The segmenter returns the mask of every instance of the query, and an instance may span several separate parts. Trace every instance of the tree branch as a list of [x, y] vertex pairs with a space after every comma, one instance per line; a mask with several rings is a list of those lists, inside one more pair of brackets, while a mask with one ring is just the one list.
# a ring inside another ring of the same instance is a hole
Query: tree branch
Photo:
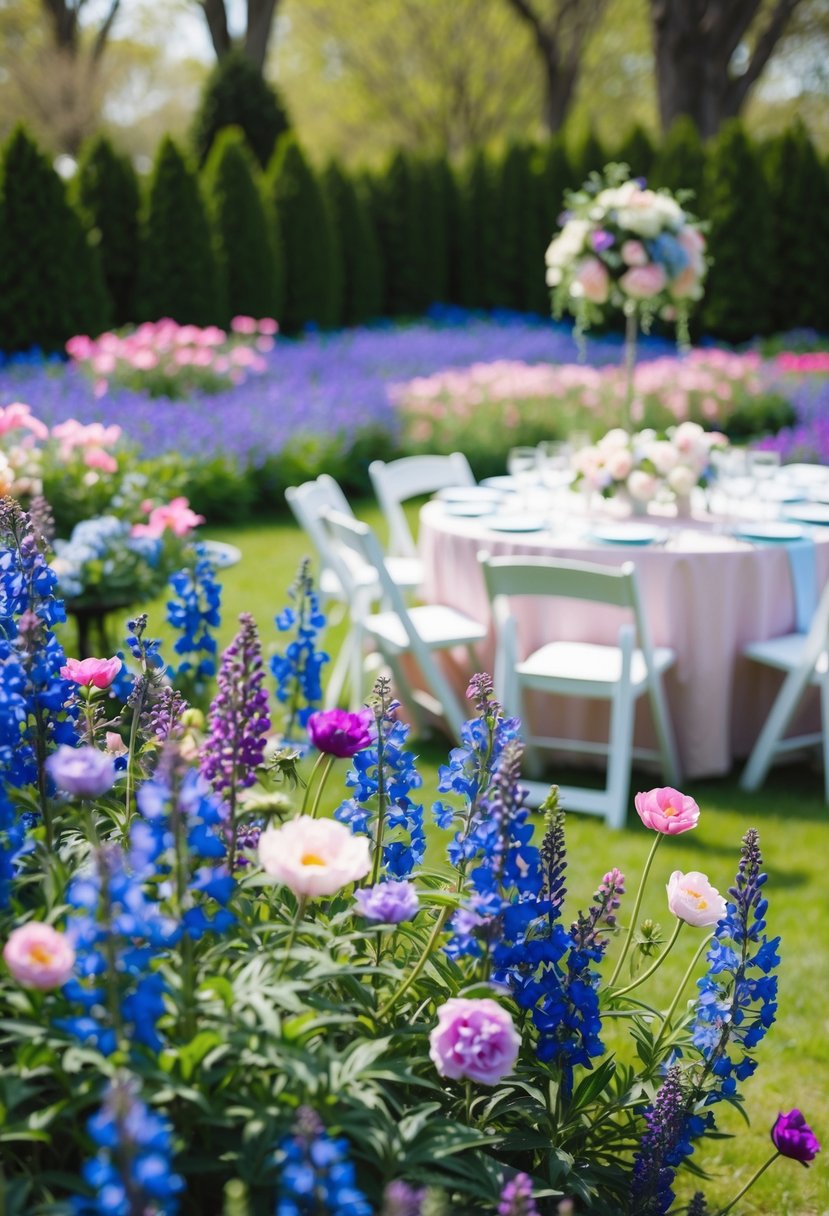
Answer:
[[91, 57], [92, 64], [97, 65], [101, 58], [121, 4], [121, 0], [111, 0], [110, 9], [104, 21], [98, 29], [92, 46]]
[[245, 38], [245, 52], [261, 73], [264, 68], [274, 17], [279, 0], [247, 0], [247, 22]]
[[211, 39], [217, 58], [222, 59], [232, 48], [232, 41], [230, 37], [224, 0], [201, 0], [201, 6], [206, 19]]
[[748, 93], [763, 71], [801, 0], [778, 0], [766, 26], [758, 38], [745, 72], [729, 81], [726, 92], [729, 102], [738, 106], [734, 112], [738, 112]]

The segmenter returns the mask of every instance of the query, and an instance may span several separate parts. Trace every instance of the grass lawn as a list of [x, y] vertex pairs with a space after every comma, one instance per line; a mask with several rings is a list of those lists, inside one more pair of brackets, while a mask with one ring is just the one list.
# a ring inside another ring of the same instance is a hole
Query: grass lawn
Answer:
[[[770, 1153], [769, 1129], [778, 1111], [800, 1106], [824, 1145], [829, 1139], [829, 955], [827, 927], [826, 859], [829, 855], [829, 810], [823, 802], [822, 776], [809, 768], [792, 766], [775, 770], [763, 791], [748, 796], [738, 789], [736, 778], [686, 784], [685, 791], [698, 801], [703, 811], [698, 829], [690, 835], [663, 842], [642, 914], [669, 923], [662, 885], [673, 869], [702, 869], [722, 892], [733, 882], [741, 836], [748, 826], [758, 827], [769, 873], [769, 931], [782, 936], [779, 1019], [758, 1051], [760, 1068], [744, 1087], [751, 1124], [748, 1128], [738, 1113], [722, 1105], [717, 1110], [718, 1123], [732, 1138], [707, 1142], [697, 1162], [713, 1174], [705, 1187], [712, 1213], [726, 1204]], [[244, 561], [224, 574], [222, 644], [231, 638], [238, 612], [251, 611], [258, 621], [266, 651], [278, 638], [272, 619], [286, 601], [286, 590], [309, 544], [288, 519], [231, 529], [206, 529], [207, 535], [239, 545]], [[625, 872], [632, 892], [652, 839], [631, 812], [625, 830], [613, 833], [599, 820], [574, 813], [567, 828], [570, 854], [568, 915], [587, 902], [601, 875], [614, 864]], [[826, 1166], [829, 1147], [809, 1170], [787, 1160], [777, 1162], [733, 1212], [733, 1216], [825, 1216], [829, 1211], [829, 1171]], [[665, 994], [679, 978], [696, 947], [698, 931], [686, 927], [666, 969]], [[443, 742], [428, 741], [419, 747], [427, 806], [435, 790], [437, 766], [447, 751]], [[157, 633], [164, 606], [161, 600], [152, 614], [150, 634]], [[365, 504], [357, 514], [377, 526], [377, 509]], [[695, 1189], [692, 1178], [681, 1182], [678, 1193], [687, 1197]], [[650, 787], [651, 778], [634, 775], [633, 790]]]

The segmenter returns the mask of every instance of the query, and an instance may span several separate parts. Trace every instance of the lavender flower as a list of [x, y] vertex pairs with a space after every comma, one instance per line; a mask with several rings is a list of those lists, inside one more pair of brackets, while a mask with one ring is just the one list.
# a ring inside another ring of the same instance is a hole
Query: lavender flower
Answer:
[[361, 888], [355, 891], [354, 897], [361, 915], [368, 920], [385, 924], [397, 924], [414, 917], [418, 910], [418, 899], [417, 890], [410, 881], [388, 881], [376, 884], [369, 888]]
[[538, 1209], [534, 1201], [532, 1180], [526, 1173], [519, 1173], [505, 1184], [501, 1192], [497, 1209], [497, 1216], [539, 1216]]
[[384, 1191], [381, 1216], [422, 1216], [422, 1207], [428, 1191], [424, 1188], [416, 1188], [401, 1180], [395, 1180], [387, 1185]]

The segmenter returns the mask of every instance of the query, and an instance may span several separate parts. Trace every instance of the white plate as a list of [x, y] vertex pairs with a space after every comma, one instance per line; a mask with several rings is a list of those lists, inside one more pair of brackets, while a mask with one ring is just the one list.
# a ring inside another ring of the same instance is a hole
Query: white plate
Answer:
[[482, 479], [480, 485], [492, 489], [504, 491], [516, 491], [517, 487], [515, 480], [511, 477], [507, 475], [500, 475]]
[[439, 500], [445, 503], [459, 504], [472, 503], [487, 503], [492, 504], [501, 501], [503, 495], [497, 490], [481, 486], [470, 486], [466, 487], [449, 487], [439, 490], [436, 495]]
[[211, 540], [203, 540], [199, 542], [206, 552], [206, 554], [214, 566], [218, 569], [223, 569], [231, 567], [239, 563], [242, 558], [242, 551], [236, 546], [228, 543]]
[[469, 502], [443, 502], [443, 508], [444, 514], [455, 517], [479, 517], [492, 514], [495, 505], [490, 501], [480, 502], [467, 501]]
[[733, 535], [738, 539], [754, 541], [779, 541], [783, 542], [803, 538], [803, 528], [796, 524], [783, 521], [762, 522], [741, 524], [733, 529]]
[[820, 464], [810, 463], [796, 463], [789, 465], [782, 465], [778, 474], [797, 486], [826, 485], [829, 478], [829, 467]]
[[590, 531], [590, 537], [602, 543], [628, 545], [647, 545], [664, 539], [667, 535], [666, 530], [649, 524], [623, 523], [624, 524], [595, 526]]
[[546, 525], [545, 520], [541, 517], [525, 515], [517, 515], [515, 516], [496, 516], [486, 522], [487, 528], [497, 531], [515, 533], [542, 531]]
[[799, 500], [807, 499], [812, 502], [823, 503], [829, 503], [829, 484], [824, 483], [806, 487], [800, 495]]
[[783, 513], [787, 519], [807, 524], [829, 525], [829, 504], [815, 503], [801, 503], [803, 504], [784, 505]]

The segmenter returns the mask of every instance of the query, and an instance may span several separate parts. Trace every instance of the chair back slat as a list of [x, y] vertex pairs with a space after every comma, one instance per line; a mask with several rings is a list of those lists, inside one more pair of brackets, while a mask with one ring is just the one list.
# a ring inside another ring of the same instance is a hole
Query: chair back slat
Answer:
[[491, 598], [502, 596], [541, 596], [585, 600], [635, 610], [637, 605], [634, 584], [632, 563], [626, 563], [620, 568], [611, 568], [588, 563], [556, 559], [524, 557], [491, 557], [481, 554], [485, 580]]
[[475, 485], [474, 476], [464, 453], [456, 452], [449, 455], [420, 455], [401, 458], [392, 462], [374, 461], [369, 465], [369, 472], [378, 501], [389, 528], [389, 552], [394, 556], [416, 557], [416, 544], [402, 507], [403, 503], [413, 498], [432, 493], [448, 487]]

